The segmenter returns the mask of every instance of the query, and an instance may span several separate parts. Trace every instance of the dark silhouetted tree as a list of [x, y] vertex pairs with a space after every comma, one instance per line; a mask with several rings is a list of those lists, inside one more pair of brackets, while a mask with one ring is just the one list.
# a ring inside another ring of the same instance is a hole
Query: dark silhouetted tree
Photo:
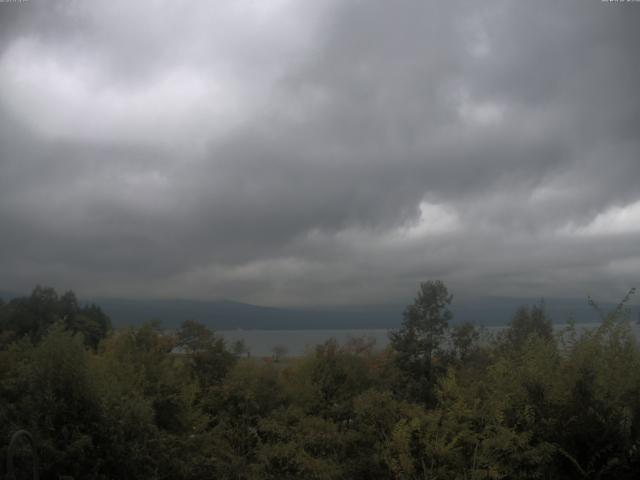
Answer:
[[432, 393], [434, 384], [441, 369], [436, 363], [435, 355], [439, 350], [452, 315], [449, 309], [452, 300], [452, 296], [443, 282], [438, 280], [421, 283], [416, 297], [413, 304], [408, 306], [404, 312], [404, 319], [400, 329], [390, 334], [391, 345], [396, 354], [395, 358], [398, 367], [404, 373], [403, 388], [407, 388], [410, 398], [430, 404], [434, 399]]
[[235, 355], [227, 350], [223, 338], [216, 335], [207, 327], [203, 324], [193, 320], [186, 320], [179, 328], [176, 335], [177, 346], [182, 347], [189, 358], [192, 371], [203, 389], [221, 381], [237, 359]]
[[505, 342], [509, 348], [517, 350], [523, 347], [529, 337], [535, 335], [544, 340], [551, 340], [553, 337], [553, 329], [551, 320], [547, 315], [544, 308], [544, 303], [530, 307], [526, 306], [520, 307], [513, 316], [507, 329], [504, 333]]
[[478, 347], [478, 341], [480, 337], [480, 334], [478, 330], [472, 323], [466, 322], [454, 327], [451, 333], [451, 341], [454, 353], [460, 361], [465, 361]]

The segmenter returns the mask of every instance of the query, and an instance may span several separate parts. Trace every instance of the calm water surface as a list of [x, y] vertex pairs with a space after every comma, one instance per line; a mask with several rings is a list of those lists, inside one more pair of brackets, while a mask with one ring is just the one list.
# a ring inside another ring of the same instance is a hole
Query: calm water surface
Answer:
[[[232, 345], [236, 341], [242, 339], [248, 347], [252, 356], [264, 357], [272, 355], [274, 347], [281, 346], [287, 348], [287, 355], [296, 356], [314, 349], [318, 345], [331, 338], [335, 339], [342, 345], [351, 338], [369, 338], [375, 340], [375, 348], [384, 349], [389, 343], [389, 329], [371, 329], [367, 330], [359, 329], [348, 330], [344, 329], [338, 330], [228, 330], [218, 331], [225, 339], [228, 345]], [[491, 335], [500, 331], [503, 327], [482, 327], [485, 336]], [[596, 323], [575, 324], [578, 330], [582, 330], [597, 327]], [[640, 326], [633, 324], [636, 337], [640, 339]], [[557, 331], [565, 327], [565, 325], [560, 324], [553, 326]]]

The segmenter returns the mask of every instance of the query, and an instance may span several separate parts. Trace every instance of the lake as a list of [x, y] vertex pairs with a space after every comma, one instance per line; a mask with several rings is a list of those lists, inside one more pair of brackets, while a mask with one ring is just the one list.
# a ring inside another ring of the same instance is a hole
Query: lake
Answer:
[[[272, 349], [277, 346], [284, 346], [287, 350], [287, 355], [297, 356], [314, 349], [318, 345], [333, 337], [342, 345], [351, 338], [367, 337], [375, 340], [376, 349], [384, 349], [389, 343], [388, 333], [391, 331], [387, 329], [353, 329], [299, 330], [223, 330], [216, 332], [224, 337], [230, 347], [235, 341], [243, 339], [253, 356], [263, 357], [272, 355]], [[580, 323], [576, 324], [577, 330], [582, 330], [597, 327], [598, 323]], [[496, 333], [505, 327], [481, 327], [486, 334]], [[640, 327], [634, 323], [633, 328], [637, 338], [640, 338]], [[555, 324], [554, 329], [558, 331], [567, 325], [561, 324]]]

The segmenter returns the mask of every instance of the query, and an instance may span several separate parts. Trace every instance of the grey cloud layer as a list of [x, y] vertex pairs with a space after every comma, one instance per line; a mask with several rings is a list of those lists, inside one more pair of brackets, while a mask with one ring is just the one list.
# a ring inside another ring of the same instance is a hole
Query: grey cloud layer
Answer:
[[420, 279], [439, 277], [463, 294], [566, 295], [616, 295], [638, 280], [640, 222], [639, 39], [640, 5], [577, 1], [560, 2], [311, 2], [304, 10], [294, 2], [257, 3], [246, 1], [185, 6], [175, 2], [32, 2], [0, 5], [0, 126], [0, 289], [28, 288], [38, 281], [93, 294], [231, 298], [269, 304], [321, 304], [395, 301], [409, 297]]

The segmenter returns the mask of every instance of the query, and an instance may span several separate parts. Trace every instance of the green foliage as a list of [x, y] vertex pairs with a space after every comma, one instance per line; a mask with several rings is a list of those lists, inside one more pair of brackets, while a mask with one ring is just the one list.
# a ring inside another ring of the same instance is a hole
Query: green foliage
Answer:
[[433, 388], [443, 370], [435, 356], [441, 352], [440, 347], [452, 316], [449, 308], [452, 298], [443, 282], [436, 280], [421, 283], [414, 303], [406, 308], [401, 329], [390, 333], [391, 345], [395, 353], [396, 364], [403, 374], [401, 386], [406, 392], [409, 398], [431, 404], [434, 400]]
[[53, 470], [75, 475], [85, 472], [93, 472], [95, 466], [90, 460], [99, 448], [92, 435], [101, 425], [99, 401], [88, 363], [88, 355], [80, 338], [65, 330], [61, 323], [53, 324], [49, 332], [36, 347], [24, 341], [12, 346], [7, 354], [12, 368], [5, 370], [2, 375], [2, 385], [3, 437], [7, 439], [10, 432], [24, 426], [33, 432], [40, 447], [41, 465], [44, 471]]
[[184, 350], [191, 372], [205, 390], [212, 385], [220, 383], [237, 359], [235, 355], [227, 350], [224, 339], [216, 335], [204, 325], [192, 320], [186, 320], [179, 328], [176, 335], [176, 346]]
[[[124, 328], [89, 342], [81, 317], [85, 315], [72, 294], [58, 296], [49, 289], [36, 289], [31, 297], [1, 304], [0, 393], [0, 436], [5, 439], [18, 428], [28, 428], [36, 439], [41, 459], [41, 478], [112, 479], [352, 479], [356, 480], [417, 479], [574, 479], [623, 480], [635, 478], [640, 470], [640, 349], [622, 307], [603, 315], [600, 327], [580, 333], [572, 323], [559, 336], [554, 336], [542, 307], [519, 309], [507, 330], [494, 342], [480, 342], [478, 331], [471, 325], [456, 325], [445, 342], [451, 297], [440, 282], [426, 282], [405, 314], [403, 327], [394, 334], [391, 348], [380, 352], [367, 339], [353, 339], [342, 346], [331, 339], [304, 356], [279, 359], [241, 358], [244, 348], [228, 351], [222, 339], [199, 322], [187, 322], [173, 335], [151, 321], [139, 328]], [[6, 445], [0, 445], [0, 458], [6, 456]]]
[[453, 327], [451, 334], [451, 341], [453, 352], [457, 359], [463, 362], [469, 360], [472, 356], [478, 352], [479, 348], [480, 333], [474, 325], [468, 322]]
[[340, 454], [344, 444], [344, 439], [335, 423], [316, 416], [306, 415], [296, 408], [290, 408], [276, 413], [260, 422], [258, 432], [261, 440], [253, 470], [256, 478], [275, 479], [297, 479], [301, 478], [318, 479], [334, 479], [343, 478]]
[[98, 306], [92, 304], [81, 308], [74, 293], [70, 291], [59, 296], [54, 289], [45, 287], [37, 286], [28, 297], [15, 298], [7, 303], [0, 303], [0, 349], [18, 339], [27, 338], [33, 342], [37, 342], [42, 339], [56, 322], [60, 322], [71, 332], [81, 334], [85, 344], [95, 349], [111, 330], [110, 320]]
[[517, 310], [503, 336], [503, 340], [507, 349], [516, 350], [521, 349], [525, 344], [530, 336], [537, 336], [545, 340], [550, 340], [553, 336], [553, 331], [551, 319], [546, 315], [543, 302], [539, 305], [530, 306], [522, 306]]

